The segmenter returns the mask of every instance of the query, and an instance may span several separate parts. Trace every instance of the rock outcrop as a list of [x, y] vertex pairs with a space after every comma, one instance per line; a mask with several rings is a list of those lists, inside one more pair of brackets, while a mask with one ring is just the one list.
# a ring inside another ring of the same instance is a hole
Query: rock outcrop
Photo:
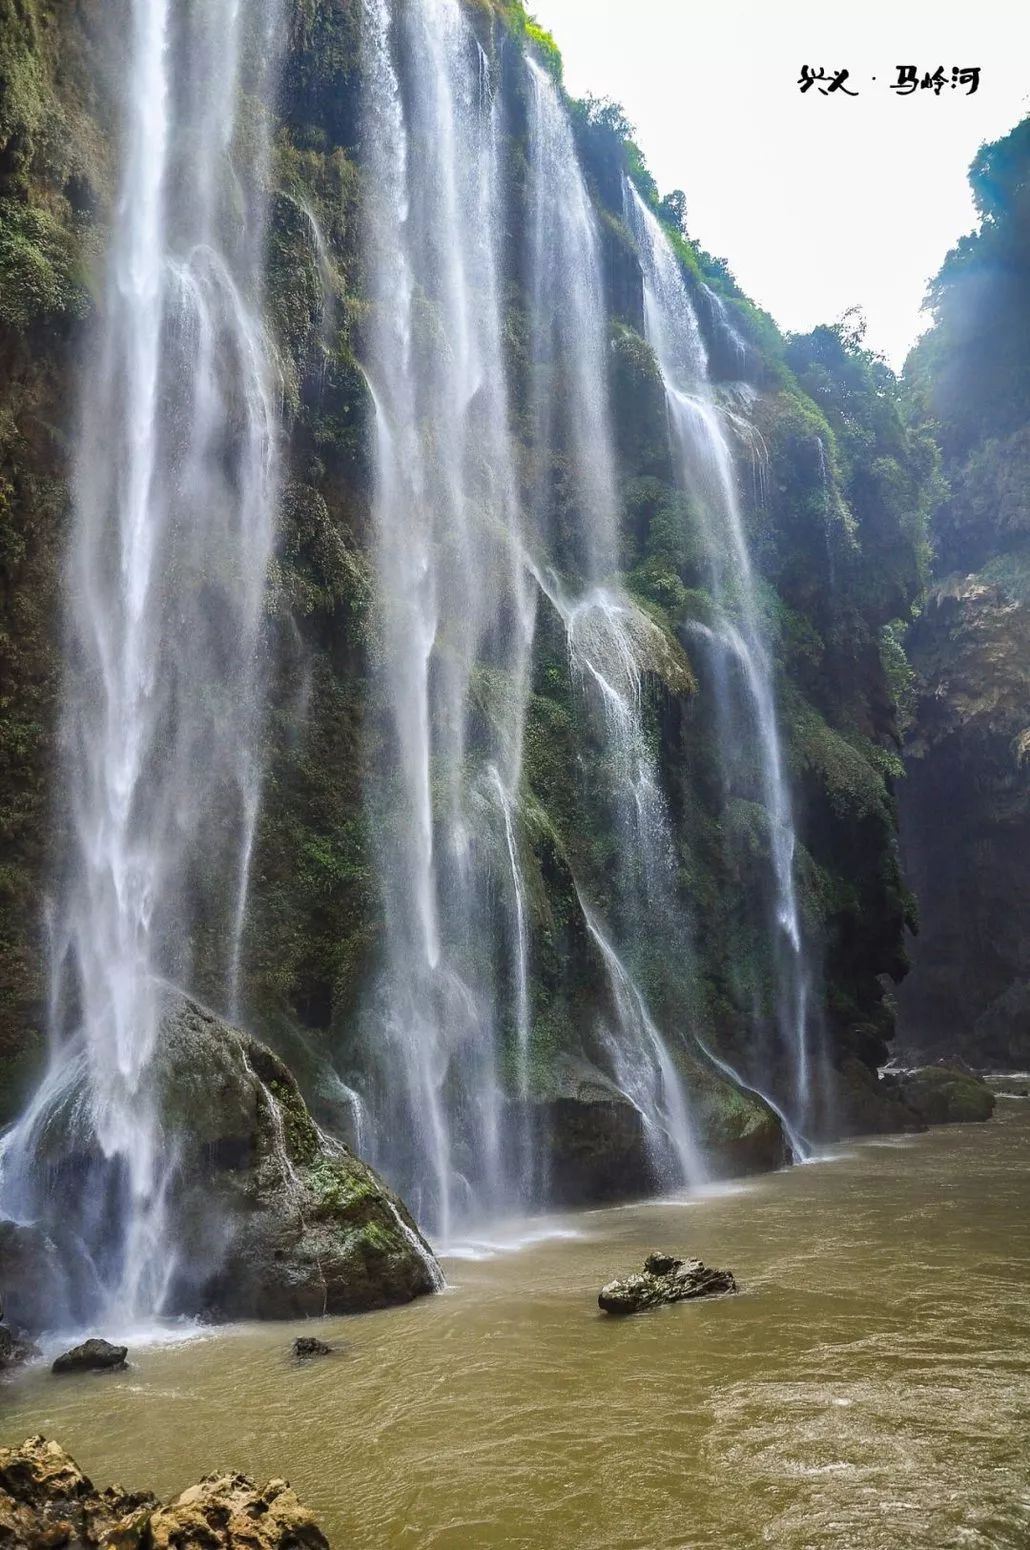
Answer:
[[64, 1546], [77, 1550], [101, 1546], [129, 1550], [179, 1550], [194, 1546], [212, 1550], [245, 1547], [249, 1550], [328, 1550], [328, 1540], [286, 1482], [277, 1479], [260, 1488], [243, 1474], [212, 1474], [164, 1505], [148, 1492], [129, 1492], [115, 1485], [99, 1491], [57, 1443], [36, 1435], [17, 1448], [0, 1448], [0, 1544], [34, 1550]]
[[[554, 1082], [554, 1095], [537, 1103], [534, 1121], [545, 1130], [551, 1161], [550, 1189], [554, 1200], [573, 1205], [644, 1196], [662, 1185], [654, 1171], [641, 1114], [623, 1092], [593, 1064], [584, 1059], [563, 1061]], [[759, 1096], [735, 1087], [707, 1065], [683, 1055], [680, 1067], [691, 1098], [696, 1140], [713, 1176], [737, 1176], [777, 1168], [789, 1159], [789, 1153], [779, 1120]]]
[[128, 1349], [123, 1345], [115, 1345], [101, 1338], [90, 1338], [58, 1357], [52, 1364], [52, 1371], [58, 1375], [125, 1368], [127, 1364]]
[[[357, 1156], [316, 1127], [290, 1071], [271, 1050], [195, 1002], [169, 991], [155, 1060], [154, 1079], [164, 1148], [176, 1161], [167, 1183], [166, 1228], [179, 1247], [176, 1271], [162, 1310], [217, 1319], [301, 1317], [356, 1312], [411, 1300], [439, 1284], [434, 1258], [402, 1201]], [[89, 1193], [95, 1170], [104, 1166], [88, 1121], [88, 1105], [71, 1103], [48, 1119], [44, 1140], [55, 1183], [48, 1199], [53, 1216], [21, 1242], [26, 1263], [77, 1276], [76, 1316], [84, 1323], [90, 1318], [91, 1290], [51, 1243], [72, 1192]], [[55, 1321], [46, 1278], [39, 1279], [34, 1307], [20, 1297], [18, 1323], [34, 1331]]]
[[538, 1121], [548, 1137], [551, 1162], [551, 1187], [555, 1201], [572, 1205], [644, 1195], [654, 1186], [641, 1114], [607, 1076], [584, 1060], [565, 1061], [555, 1084], [554, 1095], [540, 1102]]
[[330, 1355], [334, 1349], [331, 1345], [315, 1337], [299, 1337], [294, 1340], [291, 1348], [293, 1356], [298, 1359], [304, 1360], [319, 1356]]
[[13, 1330], [37, 1331], [48, 1324], [52, 1327], [76, 1325], [80, 1311], [73, 1290], [73, 1281], [85, 1282], [88, 1278], [88, 1269], [73, 1240], [62, 1234], [56, 1211], [52, 1233], [37, 1225], [28, 1225], [0, 1219], [0, 1293], [3, 1297], [5, 1319]]
[[628, 1315], [667, 1303], [737, 1292], [737, 1286], [732, 1271], [708, 1268], [700, 1259], [683, 1260], [659, 1253], [650, 1253], [644, 1261], [643, 1271], [607, 1283], [599, 1293], [598, 1304], [604, 1312], [615, 1315]]
[[991, 1118], [995, 1105], [995, 1096], [990, 1087], [973, 1074], [953, 1067], [939, 1065], [920, 1068], [903, 1074], [899, 1079], [899, 1093], [904, 1103], [929, 1125], [970, 1122], [983, 1122]]

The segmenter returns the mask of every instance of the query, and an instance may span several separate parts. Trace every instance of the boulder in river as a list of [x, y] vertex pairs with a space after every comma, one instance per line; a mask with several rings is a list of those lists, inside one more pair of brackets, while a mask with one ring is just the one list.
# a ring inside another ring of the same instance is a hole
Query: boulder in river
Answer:
[[152, 1494], [109, 1487], [100, 1492], [57, 1443], [36, 1435], [17, 1448], [0, 1448], [0, 1543], [16, 1547], [119, 1547], [123, 1550], [170, 1550], [174, 1547], [203, 1546], [208, 1550], [245, 1546], [250, 1550], [328, 1550], [328, 1540], [285, 1480], [274, 1480], [262, 1488], [241, 1474], [211, 1474], [164, 1506]]
[[179, 997], [165, 1016], [160, 1058], [163, 1115], [178, 1138], [178, 1172], [169, 1204], [170, 1230], [179, 1247], [179, 1272], [166, 1305], [167, 1310], [225, 1319], [306, 1317], [355, 1312], [401, 1303], [436, 1289], [443, 1279], [406, 1206], [365, 1163], [315, 1124], [291, 1072], [271, 1050], [192, 1001]]
[[113, 1344], [102, 1338], [91, 1338], [61, 1355], [53, 1362], [52, 1371], [57, 1375], [122, 1368], [127, 1364], [128, 1347]]
[[598, 1298], [600, 1309], [614, 1315], [629, 1315], [666, 1303], [737, 1292], [737, 1286], [732, 1271], [709, 1268], [699, 1259], [684, 1260], [662, 1253], [650, 1253], [644, 1261], [643, 1271], [610, 1282], [603, 1287]]
[[[547, 1092], [533, 1099], [534, 1120], [546, 1137], [551, 1160], [550, 1188], [553, 1199], [569, 1206], [646, 1196], [661, 1188], [640, 1110], [599, 1067], [586, 1059], [568, 1057], [556, 1060], [547, 1078]], [[708, 1063], [681, 1053], [677, 1062], [692, 1095], [696, 1139], [713, 1176], [731, 1176], [775, 1169], [790, 1158], [779, 1120], [759, 1096], [736, 1087]]]
[[[149, 1075], [163, 1154], [175, 1160], [164, 1189], [164, 1233], [176, 1250], [175, 1270], [161, 1312], [214, 1319], [297, 1318], [356, 1312], [405, 1302], [436, 1289], [443, 1279], [406, 1206], [359, 1157], [316, 1125], [292, 1074], [279, 1057], [257, 1040], [183, 994], [165, 987], [160, 1031]], [[19, 1322], [32, 1332], [62, 1324], [71, 1310], [75, 1325], [88, 1327], [105, 1302], [90, 1260], [64, 1241], [62, 1218], [86, 1219], [110, 1165], [94, 1133], [88, 1094], [69, 1090], [41, 1125], [35, 1153], [51, 1184], [38, 1228], [0, 1224], [18, 1248]], [[111, 1214], [104, 1227], [113, 1236], [125, 1227]], [[103, 1243], [107, 1259], [116, 1259], [117, 1244]]]
[[298, 1337], [292, 1342], [292, 1354], [299, 1359], [305, 1359], [332, 1354], [334, 1349], [331, 1345], [315, 1337]]
[[968, 1122], [982, 1122], [991, 1118], [995, 1105], [995, 1096], [990, 1087], [967, 1068], [962, 1069], [938, 1064], [924, 1067], [906, 1073], [899, 1079], [899, 1091], [904, 1103], [926, 1123], [933, 1125]]

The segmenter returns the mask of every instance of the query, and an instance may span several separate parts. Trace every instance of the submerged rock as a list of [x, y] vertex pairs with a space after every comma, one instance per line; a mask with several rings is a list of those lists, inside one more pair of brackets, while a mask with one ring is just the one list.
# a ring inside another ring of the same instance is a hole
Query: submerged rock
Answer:
[[99, 1491], [57, 1443], [36, 1435], [17, 1448], [0, 1448], [0, 1543], [16, 1546], [120, 1547], [124, 1550], [170, 1550], [174, 1547], [203, 1546], [210, 1550], [246, 1546], [250, 1550], [328, 1550], [328, 1541], [286, 1481], [275, 1480], [262, 1488], [241, 1474], [211, 1474], [164, 1506], [148, 1492], [128, 1492], [117, 1486]]
[[64, 1374], [115, 1369], [127, 1366], [128, 1347], [112, 1344], [101, 1338], [90, 1338], [57, 1358], [52, 1365], [52, 1371], [56, 1374]]
[[986, 1121], [992, 1116], [995, 1105], [995, 1095], [986, 1083], [967, 1069], [937, 1065], [933, 1065], [905, 1073], [899, 1081], [899, 1092], [904, 1103], [928, 1124], [939, 1124]]
[[334, 1349], [331, 1345], [315, 1337], [298, 1337], [293, 1342], [291, 1349], [294, 1357], [300, 1359], [306, 1359], [318, 1356], [332, 1354]]
[[736, 1292], [737, 1288], [732, 1271], [708, 1268], [700, 1259], [682, 1260], [665, 1254], [650, 1253], [645, 1260], [642, 1272], [611, 1281], [602, 1288], [598, 1298], [599, 1307], [605, 1312], [616, 1315], [629, 1315], [665, 1303]]

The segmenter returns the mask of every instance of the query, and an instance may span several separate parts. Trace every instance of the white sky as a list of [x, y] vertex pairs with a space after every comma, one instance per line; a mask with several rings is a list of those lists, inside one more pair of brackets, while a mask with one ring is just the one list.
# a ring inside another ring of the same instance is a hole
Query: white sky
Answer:
[[[564, 54], [566, 84], [572, 95], [610, 96], [622, 103], [662, 193], [679, 186], [686, 192], [690, 234], [706, 249], [727, 259], [742, 288], [787, 330], [805, 331], [859, 303], [869, 319], [866, 341], [898, 367], [928, 320], [919, 313], [927, 282], [958, 237], [976, 225], [965, 172], [979, 145], [1008, 131], [1030, 107], [1030, 4], [1018, 0], [590, 0], [528, 0], [539, 22], [552, 31]], [[889, 88], [900, 62], [926, 70], [978, 64], [982, 71], [979, 91], [969, 98], [962, 87], [900, 95]], [[798, 91], [801, 64], [848, 69], [857, 98]]]

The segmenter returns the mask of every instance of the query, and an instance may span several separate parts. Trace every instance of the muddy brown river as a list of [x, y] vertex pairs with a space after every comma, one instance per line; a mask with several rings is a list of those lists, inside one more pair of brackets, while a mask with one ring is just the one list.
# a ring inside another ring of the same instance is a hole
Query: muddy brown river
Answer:
[[[406, 1309], [313, 1325], [250, 1326], [133, 1350], [127, 1372], [60, 1380], [37, 1368], [0, 1388], [0, 1437], [9, 1443], [39, 1430], [60, 1440], [100, 1485], [110, 1480], [171, 1494], [215, 1467], [288, 1478], [316, 1511], [335, 1547], [546, 1550], [723, 1550], [766, 1545], [792, 1550], [892, 1550], [1030, 1546], [1030, 1102], [1001, 1098], [993, 1123], [836, 1147], [827, 1159], [692, 1200], [582, 1213], [497, 1230], [444, 1261], [451, 1289]], [[651, 1247], [695, 1254], [737, 1273], [742, 1296], [676, 1306], [623, 1322], [598, 1315], [595, 1293], [611, 1274], [636, 1267]], [[287, 1353], [300, 1328], [340, 1343], [334, 1356], [300, 1366]]]

